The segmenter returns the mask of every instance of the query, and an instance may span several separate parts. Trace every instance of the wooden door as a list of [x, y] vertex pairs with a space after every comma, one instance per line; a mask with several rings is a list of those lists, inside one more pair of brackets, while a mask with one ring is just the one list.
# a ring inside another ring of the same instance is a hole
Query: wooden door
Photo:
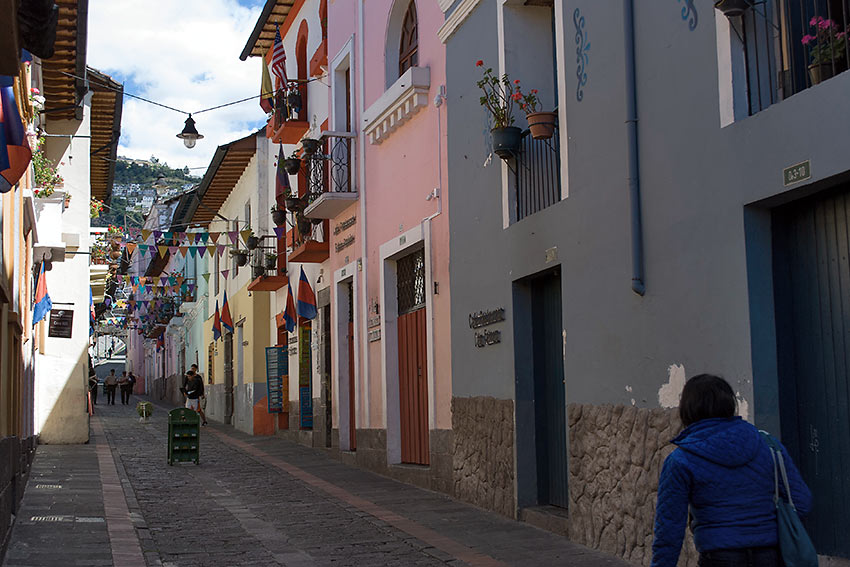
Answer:
[[430, 461], [429, 439], [427, 353], [425, 294], [424, 251], [420, 250], [399, 260], [397, 273], [399, 313], [398, 325], [399, 386], [401, 449], [401, 460], [405, 463], [428, 465]]
[[846, 534], [850, 521], [850, 259], [850, 190], [846, 189], [786, 205], [774, 213], [774, 272], [778, 355], [781, 437], [814, 496], [814, 507], [805, 524], [819, 554], [850, 557], [850, 537]]
[[232, 424], [233, 408], [233, 386], [234, 382], [233, 369], [233, 333], [225, 330], [224, 337], [224, 371], [225, 375], [224, 386], [224, 403], [225, 407], [224, 424]]
[[348, 328], [348, 395], [349, 417], [349, 446], [351, 451], [356, 450], [356, 438], [355, 397], [355, 375], [354, 352], [354, 325], [353, 321], [349, 321]]
[[562, 341], [561, 281], [559, 275], [547, 275], [532, 282], [532, 330], [534, 377], [535, 434], [537, 462], [538, 500], [540, 504], [548, 504], [564, 508], [568, 508], [567, 472], [566, 407]]

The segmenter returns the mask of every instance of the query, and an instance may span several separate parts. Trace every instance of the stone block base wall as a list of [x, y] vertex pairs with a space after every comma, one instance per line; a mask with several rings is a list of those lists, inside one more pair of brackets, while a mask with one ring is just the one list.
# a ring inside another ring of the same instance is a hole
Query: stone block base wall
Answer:
[[453, 496], [486, 509], [492, 510], [510, 517], [516, 517], [514, 453], [514, 400], [501, 400], [490, 397], [477, 397], [467, 398], [455, 397], [452, 401], [452, 421], [454, 434], [452, 446], [453, 458]]
[[[636, 565], [650, 565], [658, 478], [664, 459], [675, 448], [668, 442], [680, 431], [681, 426], [675, 410], [638, 408], [627, 406], [568, 404], [569, 439], [569, 503], [570, 539], [575, 542], [619, 556]], [[689, 532], [679, 562], [680, 567], [696, 565], [697, 555]]]
[[0, 438], [0, 563], [2, 563], [9, 541], [13, 524], [14, 514], [17, 514], [29, 476], [30, 467], [35, 454], [36, 446], [36, 437], [20, 439], [14, 436]]

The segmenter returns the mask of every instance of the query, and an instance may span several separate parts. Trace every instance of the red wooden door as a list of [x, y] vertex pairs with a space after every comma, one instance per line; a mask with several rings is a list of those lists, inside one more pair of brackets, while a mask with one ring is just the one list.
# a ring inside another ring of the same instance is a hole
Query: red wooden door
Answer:
[[353, 321], [349, 321], [348, 334], [348, 379], [349, 387], [348, 391], [349, 415], [349, 436], [350, 450], [356, 450], [356, 431], [355, 408], [355, 374], [354, 351], [354, 325]]
[[429, 465], [428, 389], [426, 354], [426, 309], [423, 307], [399, 316], [398, 323], [399, 369], [399, 387], [402, 463]]

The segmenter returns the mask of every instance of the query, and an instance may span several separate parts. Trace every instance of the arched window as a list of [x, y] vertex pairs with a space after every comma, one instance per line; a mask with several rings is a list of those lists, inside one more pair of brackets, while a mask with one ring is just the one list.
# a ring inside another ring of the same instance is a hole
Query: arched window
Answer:
[[402, 75], [407, 69], [418, 65], [418, 35], [417, 16], [415, 4], [415, 0], [411, 0], [404, 16], [401, 32], [401, 36], [399, 50], [399, 75]]

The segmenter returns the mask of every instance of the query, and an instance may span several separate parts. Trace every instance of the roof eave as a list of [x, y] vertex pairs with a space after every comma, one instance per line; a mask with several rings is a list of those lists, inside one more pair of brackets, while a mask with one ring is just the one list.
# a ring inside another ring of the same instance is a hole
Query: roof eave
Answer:
[[248, 40], [239, 57], [240, 60], [245, 61], [250, 55], [268, 19], [277, 3], [277, 0], [266, 0], [266, 3], [260, 16]]

